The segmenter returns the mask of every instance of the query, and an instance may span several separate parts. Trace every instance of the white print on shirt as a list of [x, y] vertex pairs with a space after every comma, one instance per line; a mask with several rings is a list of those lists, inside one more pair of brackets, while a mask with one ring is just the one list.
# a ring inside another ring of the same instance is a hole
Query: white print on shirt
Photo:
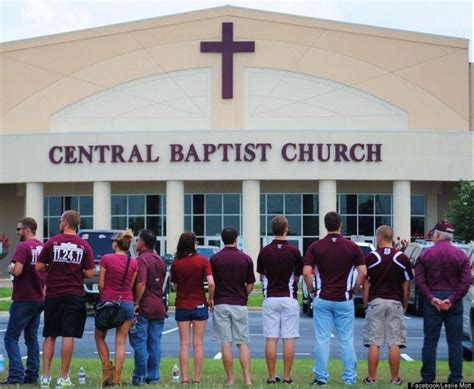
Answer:
[[42, 249], [42, 246], [31, 247], [31, 254], [32, 256], [31, 265], [35, 265], [37, 263], [37, 259]]
[[384, 251], [384, 255], [389, 255], [391, 253], [391, 249], [389, 248], [385, 248]]
[[81, 264], [84, 252], [83, 248], [80, 248], [75, 244], [69, 242], [67, 243], [62, 243], [58, 246], [59, 245], [53, 245], [53, 262], [60, 262], [72, 264]]

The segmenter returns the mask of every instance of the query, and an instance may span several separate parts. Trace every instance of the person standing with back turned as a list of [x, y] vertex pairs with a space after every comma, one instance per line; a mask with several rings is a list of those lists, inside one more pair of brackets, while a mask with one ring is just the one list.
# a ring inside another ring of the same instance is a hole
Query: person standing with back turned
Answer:
[[46, 242], [36, 264], [36, 271], [47, 272], [43, 335], [44, 339], [43, 350], [43, 374], [41, 378], [41, 388], [49, 388], [51, 384], [50, 369], [55, 349], [56, 337], [62, 337], [60, 374], [55, 387], [70, 387], [74, 386], [69, 376], [69, 370], [74, 348], [74, 338], [82, 338], [86, 320], [85, 292], [83, 285], [84, 278], [92, 278], [94, 271], [94, 256], [88, 243], [76, 235], [80, 224], [80, 216], [78, 212], [73, 210], [68, 210], [63, 213], [60, 219], [60, 234], [52, 237]]
[[136, 386], [141, 386], [147, 384], [158, 384], [160, 377], [160, 367], [162, 351], [161, 340], [166, 312], [163, 300], [163, 284], [166, 272], [166, 268], [163, 260], [154, 250], [156, 242], [156, 237], [152, 230], [140, 230], [136, 247], [139, 253], [138, 262], [138, 272], [135, 293], [135, 310], [137, 315], [136, 331], [130, 334], [130, 343], [134, 351], [135, 366], [133, 371], [132, 384]]
[[406, 347], [406, 331], [404, 314], [407, 308], [408, 299], [410, 294], [410, 281], [413, 277], [410, 261], [404, 253], [392, 247], [393, 235], [393, 229], [387, 225], [382, 225], [377, 228], [376, 232], [377, 248], [366, 256], [366, 263], [368, 270], [368, 279], [364, 280], [363, 298], [366, 315], [364, 337], [364, 344], [368, 349], [368, 375], [363, 384], [369, 385], [376, 384], [376, 376], [379, 359], [380, 348], [386, 343], [389, 349], [389, 363], [391, 375], [390, 384], [401, 385], [403, 381], [399, 378], [400, 356], [400, 349]]
[[423, 321], [424, 341], [422, 351], [422, 362], [421, 375], [423, 383], [431, 383], [435, 381], [436, 375], [436, 351], [442, 325], [444, 322], [448, 346], [448, 353], [450, 373], [448, 383], [459, 383], [463, 380], [462, 372], [463, 350], [462, 345], [463, 323], [463, 305], [462, 298], [468, 291], [471, 281], [471, 271], [469, 261], [466, 254], [451, 244], [453, 237], [454, 230], [447, 220], [440, 220], [433, 229], [433, 237], [434, 245], [421, 254], [419, 259], [415, 265], [415, 279], [417, 288], [424, 297], [423, 312]]
[[213, 323], [214, 339], [221, 342], [222, 359], [227, 377], [226, 385], [232, 385], [234, 381], [232, 350], [232, 343], [236, 344], [239, 351], [244, 380], [244, 384], [251, 385], [250, 368], [250, 354], [248, 346], [249, 336], [249, 331], [247, 303], [248, 296], [253, 289], [255, 278], [252, 259], [237, 248], [238, 231], [231, 227], [225, 227], [220, 234], [225, 247], [211, 257], [210, 261], [216, 286], [214, 298]]
[[298, 248], [290, 244], [286, 239], [289, 230], [288, 221], [284, 216], [277, 216], [272, 219], [271, 224], [272, 231], [275, 236], [274, 240], [260, 251], [257, 262], [257, 271], [260, 275], [260, 279], [263, 283], [264, 302], [262, 307], [263, 335], [266, 339], [265, 352], [268, 374], [267, 384], [275, 384], [277, 379], [275, 374], [278, 340], [281, 336], [283, 343], [283, 383], [294, 384], [291, 374], [295, 353], [295, 339], [299, 337], [299, 319], [300, 311], [297, 296], [297, 284], [302, 272], [302, 259]]
[[[353, 242], [341, 236], [342, 224], [340, 215], [335, 212], [328, 212], [323, 219], [328, 233], [324, 238], [311, 244], [307, 251], [305, 256], [303, 273], [305, 282], [311, 295], [315, 297], [313, 301], [313, 317], [316, 342], [315, 351], [315, 360], [313, 385], [326, 385], [329, 379], [328, 366], [332, 328], [334, 325], [340, 346], [341, 357], [343, 364], [343, 371], [342, 378], [345, 384], [352, 385], [356, 383], [357, 375], [357, 361], [354, 344], [354, 309], [353, 296], [359, 289], [366, 277], [367, 271], [363, 254], [360, 248]], [[313, 268], [317, 279], [315, 291], [313, 286]], [[355, 269], [357, 269], [358, 277], [354, 280]]]

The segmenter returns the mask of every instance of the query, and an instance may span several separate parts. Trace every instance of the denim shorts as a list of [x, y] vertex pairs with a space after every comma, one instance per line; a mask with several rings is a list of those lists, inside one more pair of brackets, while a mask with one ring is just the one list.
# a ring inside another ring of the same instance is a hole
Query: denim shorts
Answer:
[[[135, 316], [134, 309], [134, 303], [129, 301], [122, 301], [121, 303], [121, 307], [125, 315], [124, 316], [126, 320], [134, 320]], [[119, 301], [117, 300], [112, 300], [117, 302]], [[111, 301], [109, 300], [108, 300], [106, 301]]]
[[203, 321], [208, 319], [209, 315], [207, 306], [202, 307], [193, 309], [176, 309], [175, 314], [175, 320], [178, 321]]

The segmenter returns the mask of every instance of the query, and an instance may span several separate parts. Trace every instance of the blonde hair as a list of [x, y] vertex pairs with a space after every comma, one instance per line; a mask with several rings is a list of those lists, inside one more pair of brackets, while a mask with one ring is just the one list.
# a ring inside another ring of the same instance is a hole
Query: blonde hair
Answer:
[[114, 237], [114, 241], [116, 241], [119, 248], [124, 251], [128, 251], [134, 239], [133, 231], [130, 229], [126, 229], [125, 231], [117, 233]]

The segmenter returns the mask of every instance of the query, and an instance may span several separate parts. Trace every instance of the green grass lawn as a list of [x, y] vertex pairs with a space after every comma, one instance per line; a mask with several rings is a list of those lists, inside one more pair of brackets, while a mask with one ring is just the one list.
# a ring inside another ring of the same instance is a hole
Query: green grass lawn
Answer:
[[[261, 290], [256, 290], [252, 292], [253, 293], [249, 296], [248, 303], [248, 307], [261, 307], [263, 302], [263, 295]], [[175, 300], [176, 296], [175, 292], [171, 292], [170, 295], [170, 306], [174, 306], [175, 304]]]
[[[77, 375], [80, 365], [86, 369], [87, 383], [86, 388], [99, 388], [99, 381], [101, 376], [100, 365], [98, 358], [82, 359], [77, 358], [72, 360], [71, 377], [76, 387], [80, 387], [77, 382]], [[225, 376], [221, 361], [210, 359], [205, 359], [200, 388], [225, 388]], [[293, 378], [296, 383], [292, 388], [299, 388], [308, 387], [313, 378], [312, 371], [312, 359], [305, 358], [295, 360], [293, 367]], [[252, 380], [255, 388], [267, 388], [266, 382], [266, 365], [264, 359], [253, 359], [252, 364]], [[175, 358], [163, 358], [160, 370], [162, 377], [159, 385], [153, 386], [149, 385], [145, 387], [167, 388], [178, 387], [171, 383], [171, 372], [173, 364], [177, 362]], [[413, 362], [402, 362], [401, 369], [401, 376], [405, 382], [419, 382], [420, 361]], [[342, 368], [339, 360], [330, 360], [329, 369], [331, 375], [329, 388], [345, 388], [340, 377]], [[395, 388], [388, 383], [389, 378], [387, 362], [382, 360], [379, 367], [378, 388]], [[123, 375], [123, 387], [129, 388], [133, 363], [132, 358], [127, 357]], [[352, 388], [367, 388], [362, 382], [366, 375], [367, 361], [360, 361], [358, 368], [358, 383]], [[446, 361], [440, 361], [438, 365], [438, 381], [446, 382], [448, 374], [448, 365]], [[465, 362], [464, 367], [465, 383], [474, 381], [473, 363]], [[233, 388], [243, 388], [247, 386], [242, 385], [241, 370], [237, 360], [234, 363], [236, 382]], [[53, 379], [57, 377], [59, 360], [55, 358], [52, 369]], [[280, 359], [277, 366], [277, 372], [281, 373], [282, 367]], [[21, 387], [27, 388], [36, 386], [25, 385]], [[288, 387], [281, 383], [278, 387]], [[0, 377], [5, 378], [5, 372]]]
[[13, 288], [0, 288], [0, 298], [9, 297], [11, 297]]

